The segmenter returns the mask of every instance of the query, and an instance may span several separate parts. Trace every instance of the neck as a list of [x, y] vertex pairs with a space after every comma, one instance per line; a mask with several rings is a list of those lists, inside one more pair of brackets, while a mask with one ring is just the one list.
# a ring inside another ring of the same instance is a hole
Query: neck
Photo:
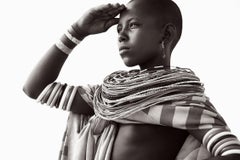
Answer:
[[145, 64], [140, 64], [139, 66], [141, 70], [145, 69], [152, 68], [155, 66], [163, 66], [165, 68], [170, 68], [171, 64], [170, 62], [171, 60], [171, 54], [172, 50], [171, 46], [170, 48], [171, 44], [168, 44], [165, 49], [163, 49], [161, 53], [156, 56], [153, 61], [144, 63]]
[[163, 66], [165, 68], [170, 68], [171, 64], [170, 63], [170, 57], [168, 56], [163, 59], [160, 59], [156, 58], [154, 62], [151, 62], [151, 64], [147, 63], [139, 65], [139, 66], [141, 70], [146, 69], [152, 68], [156, 66]]

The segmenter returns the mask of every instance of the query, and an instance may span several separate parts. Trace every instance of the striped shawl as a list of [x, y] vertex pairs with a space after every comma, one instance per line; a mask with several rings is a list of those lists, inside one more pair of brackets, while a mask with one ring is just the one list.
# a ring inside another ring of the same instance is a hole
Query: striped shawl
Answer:
[[189, 69], [177, 68], [166, 69], [159, 67], [146, 70], [133, 70], [128, 72], [122, 71], [115, 72], [106, 77], [102, 85], [88, 88], [79, 87], [78, 91], [81, 95], [94, 109], [95, 115], [91, 117], [71, 113], [69, 117], [66, 133], [64, 137], [59, 159], [62, 160], [110, 160], [113, 143], [116, 135], [117, 129], [116, 123], [133, 124], [153, 124], [167, 126], [187, 130], [196, 131], [204, 130], [207, 132], [201, 140], [197, 135], [193, 136], [189, 135], [175, 160], [202, 160], [213, 156], [222, 155], [222, 156], [234, 153], [240, 153], [240, 144], [238, 140], [230, 131], [223, 119], [210, 102], [208, 97], [204, 93], [204, 88], [198, 77]]

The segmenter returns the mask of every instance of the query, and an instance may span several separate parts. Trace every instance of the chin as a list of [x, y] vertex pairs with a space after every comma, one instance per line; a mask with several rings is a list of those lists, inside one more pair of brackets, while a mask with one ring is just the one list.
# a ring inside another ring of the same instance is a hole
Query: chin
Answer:
[[128, 67], [133, 67], [139, 65], [137, 64], [127, 60], [123, 60], [124, 64]]

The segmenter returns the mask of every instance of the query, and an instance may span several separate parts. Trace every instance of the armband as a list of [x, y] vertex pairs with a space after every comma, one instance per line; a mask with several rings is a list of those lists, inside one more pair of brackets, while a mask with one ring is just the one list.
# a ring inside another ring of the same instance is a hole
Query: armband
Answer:
[[78, 37], [76, 33], [72, 27], [72, 25], [69, 30], [66, 31], [66, 32], [55, 45], [56, 45], [56, 47], [64, 53], [68, 55], [69, 55], [76, 46], [80, 43], [82, 39], [76, 38]]

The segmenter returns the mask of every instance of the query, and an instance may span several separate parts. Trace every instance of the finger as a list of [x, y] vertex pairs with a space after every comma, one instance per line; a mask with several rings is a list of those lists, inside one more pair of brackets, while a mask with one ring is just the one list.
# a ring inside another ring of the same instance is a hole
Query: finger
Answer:
[[90, 15], [91, 14], [94, 16], [102, 17], [103, 15], [104, 17], [107, 16], [108, 18], [112, 17], [107, 14], [107, 13], [115, 8], [113, 7], [116, 6], [116, 7], [120, 5], [118, 4], [109, 4], [111, 3], [107, 4], [100, 5], [91, 9], [90, 11]]
[[109, 8], [109, 10], [107, 12], [119, 11], [124, 9], [126, 7], [123, 5], [117, 4], [115, 5], [111, 7], [113, 8]]
[[105, 19], [110, 18], [114, 18], [115, 17], [125, 9], [126, 9], [124, 5], [120, 5], [116, 8], [112, 9], [109, 11], [102, 14], [103, 18]]
[[107, 29], [116, 24], [118, 24], [119, 20], [119, 18], [112, 18], [114, 19], [109, 19], [111, 20], [107, 21], [105, 25], [106, 29]]
[[121, 6], [116, 9], [108, 12], [108, 14], [114, 17], [120, 13], [127, 8], [124, 7], [126, 6]]
[[103, 10], [107, 10], [107, 9], [111, 8], [111, 4], [109, 3], [107, 4], [103, 4], [93, 8], [95, 9], [93, 10], [99, 11]]
[[126, 8], [124, 7], [126, 6], [122, 5], [109, 11], [109, 13], [113, 13], [120, 12]]
[[108, 14], [114, 11], [120, 10], [122, 7], [123, 6], [118, 3], [114, 4], [110, 4], [108, 9], [102, 10], [101, 9], [102, 13]]
[[108, 3], [110, 4], [102, 5], [101, 5], [95, 8], [96, 11], [103, 13], [110, 11], [119, 7], [121, 5], [118, 3], [114, 4]]
[[110, 4], [103, 4], [95, 7], [91, 9], [91, 13], [94, 15], [102, 15], [102, 13], [108, 11], [112, 9], [112, 4], [108, 3]]
[[125, 9], [125, 6], [123, 4], [121, 5], [118, 3], [114, 4], [110, 4], [110, 3], [106, 5], [101, 5], [96, 7], [91, 10], [91, 14], [94, 16], [98, 16], [100, 19], [104, 19], [104, 20], [116, 17], [121, 11]]

